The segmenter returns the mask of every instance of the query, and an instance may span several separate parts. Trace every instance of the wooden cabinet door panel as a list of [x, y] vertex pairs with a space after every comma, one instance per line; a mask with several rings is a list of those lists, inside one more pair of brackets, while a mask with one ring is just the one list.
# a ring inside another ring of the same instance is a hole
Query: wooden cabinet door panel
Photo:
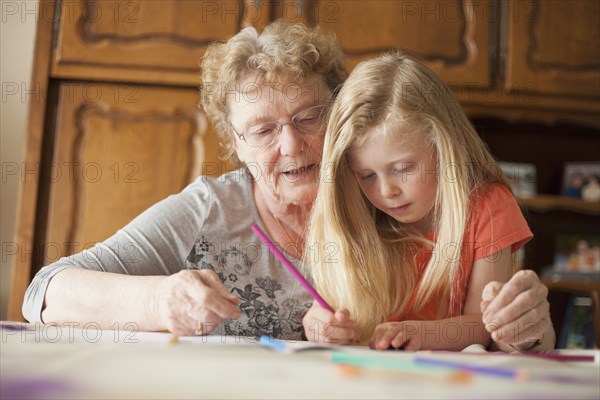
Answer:
[[171, 83], [197, 86], [199, 82], [199, 62], [207, 45], [216, 40], [226, 40], [245, 26], [253, 24], [260, 25], [269, 19], [269, 2], [232, 0], [216, 1], [178, 0], [142, 1], [120, 0], [71, 0], [62, 2], [62, 10], [52, 68], [53, 76], [144, 82]]
[[508, 3], [508, 38], [506, 84], [508, 90], [519, 90], [525, 88], [539, 93], [584, 98], [600, 99], [600, 2], [584, 0], [562, 0], [558, 1], [512, 1]]
[[451, 85], [488, 86], [491, 82], [490, 52], [491, 46], [490, 32], [496, 23], [493, 13], [494, 9], [488, 1], [452, 0], [414, 2], [392, 0], [352, 1], [333, 2], [319, 1], [304, 11], [305, 19], [308, 23], [320, 26], [325, 30], [334, 32], [341, 44], [347, 59], [349, 68], [353, 68], [358, 62], [372, 58], [383, 52], [399, 48], [405, 49], [419, 55]]
[[[204, 155], [206, 122], [198, 107], [198, 91], [193, 89], [171, 89], [140, 86], [128, 99], [114, 97], [115, 90], [109, 84], [95, 85], [97, 95], [90, 97], [89, 85], [63, 82], [60, 86], [52, 163], [49, 167], [49, 205], [45, 242], [58, 251], [46, 252], [44, 265], [61, 256], [77, 252], [107, 238], [148, 207], [171, 194], [179, 191], [198, 176], [206, 159]], [[209, 159], [216, 160], [216, 149], [208, 149]]]

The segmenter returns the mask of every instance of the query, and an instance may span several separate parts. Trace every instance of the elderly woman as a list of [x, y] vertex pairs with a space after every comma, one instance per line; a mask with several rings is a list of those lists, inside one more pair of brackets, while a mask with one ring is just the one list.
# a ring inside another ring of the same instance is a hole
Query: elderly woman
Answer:
[[[94, 322], [105, 328], [132, 322], [142, 331], [168, 330], [181, 335], [214, 333], [251, 336], [267, 334], [286, 339], [300, 339], [304, 335], [303, 318], [313, 300], [275, 260], [249, 229], [253, 223], [260, 225], [298, 265], [304, 246], [305, 226], [316, 192], [328, 107], [346, 76], [341, 49], [333, 37], [301, 25], [277, 22], [268, 26], [260, 36], [253, 28], [246, 28], [225, 43], [214, 44], [207, 50], [202, 66], [201, 104], [218, 131], [225, 151], [239, 165], [239, 169], [215, 179], [200, 177], [181, 192], [157, 203], [107, 240], [82, 253], [62, 259], [42, 269], [35, 277], [26, 294], [23, 313], [30, 322]], [[546, 289], [533, 273], [519, 273], [506, 284], [491, 284], [484, 294], [489, 320], [498, 326], [506, 326], [505, 335], [496, 336], [497, 343], [507, 349], [531, 347], [531, 342], [543, 338], [534, 348], [549, 349], [554, 346], [554, 334], [549, 319]], [[120, 251], [126, 247], [136, 251]], [[519, 322], [515, 331], [513, 322]]]

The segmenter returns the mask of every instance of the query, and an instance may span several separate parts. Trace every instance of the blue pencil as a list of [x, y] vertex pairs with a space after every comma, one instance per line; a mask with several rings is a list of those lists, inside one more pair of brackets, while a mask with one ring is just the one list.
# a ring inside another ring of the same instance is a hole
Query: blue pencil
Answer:
[[416, 365], [424, 365], [446, 367], [459, 369], [475, 373], [495, 376], [504, 378], [521, 380], [526, 378], [526, 374], [517, 369], [485, 366], [476, 365], [449, 360], [436, 359], [417, 356], [413, 359]]
[[270, 336], [264, 335], [262, 335], [259, 340], [259, 343], [264, 346], [272, 349], [277, 351], [284, 352], [286, 351], [287, 347], [285, 342], [277, 340]]

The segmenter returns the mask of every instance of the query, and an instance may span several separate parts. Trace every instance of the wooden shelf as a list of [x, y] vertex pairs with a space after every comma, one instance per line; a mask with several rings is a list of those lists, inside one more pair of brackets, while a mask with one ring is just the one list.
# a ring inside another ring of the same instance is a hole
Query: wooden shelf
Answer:
[[542, 281], [550, 290], [562, 290], [570, 292], [589, 292], [600, 291], [600, 281], [594, 280], [571, 280], [561, 279], [543, 278]]
[[557, 210], [561, 210], [568, 211], [596, 216], [600, 216], [600, 202], [591, 202], [554, 195], [540, 195], [528, 198], [518, 198], [520, 204], [529, 210], [540, 212], [547, 212]]

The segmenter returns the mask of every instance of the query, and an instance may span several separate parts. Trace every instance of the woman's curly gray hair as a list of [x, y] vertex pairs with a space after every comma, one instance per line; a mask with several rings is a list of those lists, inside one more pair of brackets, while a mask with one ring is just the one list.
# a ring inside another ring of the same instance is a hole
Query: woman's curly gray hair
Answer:
[[201, 105], [217, 131], [226, 158], [230, 158], [234, 153], [232, 138], [228, 126], [227, 94], [235, 90], [236, 85], [250, 74], [257, 72], [269, 80], [289, 74], [302, 78], [314, 75], [321, 76], [332, 94], [335, 94], [347, 76], [343, 58], [343, 53], [334, 35], [321, 32], [318, 28], [310, 28], [302, 24], [289, 23], [283, 20], [278, 20], [267, 26], [260, 35], [253, 27], [245, 28], [227, 41], [214, 43], [209, 46], [201, 63], [201, 75], [202, 83], [200, 89]]

